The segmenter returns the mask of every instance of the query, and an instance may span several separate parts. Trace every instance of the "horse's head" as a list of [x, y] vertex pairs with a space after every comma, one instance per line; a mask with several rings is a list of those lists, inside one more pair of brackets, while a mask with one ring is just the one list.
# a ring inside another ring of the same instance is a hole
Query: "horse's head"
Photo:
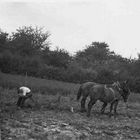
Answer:
[[122, 96], [124, 100], [124, 102], [127, 102], [129, 96], [131, 92], [130, 91], [130, 90], [128, 86], [128, 81], [122, 81], [124, 82], [120, 82], [120, 86], [123, 92], [122, 91]]

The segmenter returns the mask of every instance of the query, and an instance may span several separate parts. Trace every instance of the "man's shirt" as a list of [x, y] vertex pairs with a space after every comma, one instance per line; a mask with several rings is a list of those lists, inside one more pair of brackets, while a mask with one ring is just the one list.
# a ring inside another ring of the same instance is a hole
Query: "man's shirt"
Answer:
[[22, 86], [22, 87], [19, 88], [19, 95], [22, 96], [26, 96], [26, 94], [31, 92], [31, 90], [27, 87]]

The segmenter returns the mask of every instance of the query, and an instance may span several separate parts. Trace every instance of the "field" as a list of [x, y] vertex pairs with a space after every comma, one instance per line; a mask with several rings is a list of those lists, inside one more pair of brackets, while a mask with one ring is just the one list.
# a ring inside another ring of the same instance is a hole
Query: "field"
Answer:
[[[86, 113], [80, 113], [80, 104], [76, 100], [76, 96], [79, 86], [79, 84], [66, 83], [62, 82], [35, 78], [22, 76], [12, 75], [0, 73], [0, 103], [1, 135], [1, 140], [65, 140], [76, 140], [74, 139], [87, 140], [89, 139], [94, 140], [140, 140], [140, 95], [132, 93], [129, 99], [128, 104], [129, 106], [126, 112], [125, 108], [124, 103], [120, 102], [118, 109], [118, 113], [117, 117], [113, 117], [109, 118], [107, 114], [110, 108], [107, 108], [106, 113], [103, 115], [100, 114], [101, 103], [99, 102], [94, 106], [92, 110], [91, 117], [89, 118], [86, 117]], [[17, 109], [16, 104], [17, 98], [16, 87], [20, 86], [25, 84], [30, 86], [33, 91], [34, 95], [34, 99], [39, 103], [36, 105], [29, 100], [26, 103], [26, 107], [22, 109]], [[74, 109], [74, 113], [70, 111], [71, 107], [75, 108]]]

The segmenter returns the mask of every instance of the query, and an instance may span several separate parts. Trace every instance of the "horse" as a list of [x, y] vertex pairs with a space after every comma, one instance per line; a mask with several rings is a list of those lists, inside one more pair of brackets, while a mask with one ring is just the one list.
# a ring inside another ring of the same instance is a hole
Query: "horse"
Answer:
[[110, 85], [102, 84], [95, 84], [90, 88], [89, 93], [90, 100], [88, 104], [87, 117], [90, 117], [90, 114], [92, 107], [96, 102], [98, 100], [102, 102], [103, 102], [103, 107], [102, 105], [101, 113], [104, 113], [106, 107], [109, 102], [110, 104], [110, 109], [109, 116], [113, 115], [112, 114], [112, 110], [114, 106], [114, 116], [117, 112], [116, 113], [118, 102], [123, 99], [125, 103], [127, 102], [129, 94], [130, 94], [130, 91], [127, 85], [127, 84], [126, 80], [125, 82], [120, 82], [122, 83], [116, 82]]
[[99, 84], [100, 83], [90, 82], [86, 82], [82, 84], [81, 84], [78, 91], [77, 96], [77, 101], [79, 101], [79, 100], [82, 96], [81, 103], [81, 110], [80, 108], [81, 112], [86, 112], [85, 103], [87, 98], [89, 94], [90, 88], [95, 85]]
[[77, 96], [77, 100], [78, 102], [82, 95], [81, 104], [81, 112], [86, 112], [85, 105], [86, 100], [89, 94], [90, 88], [96, 84], [95, 82], [88, 82], [81, 84], [78, 91]]

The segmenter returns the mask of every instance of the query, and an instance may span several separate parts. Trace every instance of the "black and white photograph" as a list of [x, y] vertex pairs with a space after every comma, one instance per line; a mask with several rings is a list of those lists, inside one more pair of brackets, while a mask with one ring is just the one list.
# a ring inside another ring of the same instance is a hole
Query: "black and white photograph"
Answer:
[[140, 0], [0, 0], [0, 140], [140, 140]]

